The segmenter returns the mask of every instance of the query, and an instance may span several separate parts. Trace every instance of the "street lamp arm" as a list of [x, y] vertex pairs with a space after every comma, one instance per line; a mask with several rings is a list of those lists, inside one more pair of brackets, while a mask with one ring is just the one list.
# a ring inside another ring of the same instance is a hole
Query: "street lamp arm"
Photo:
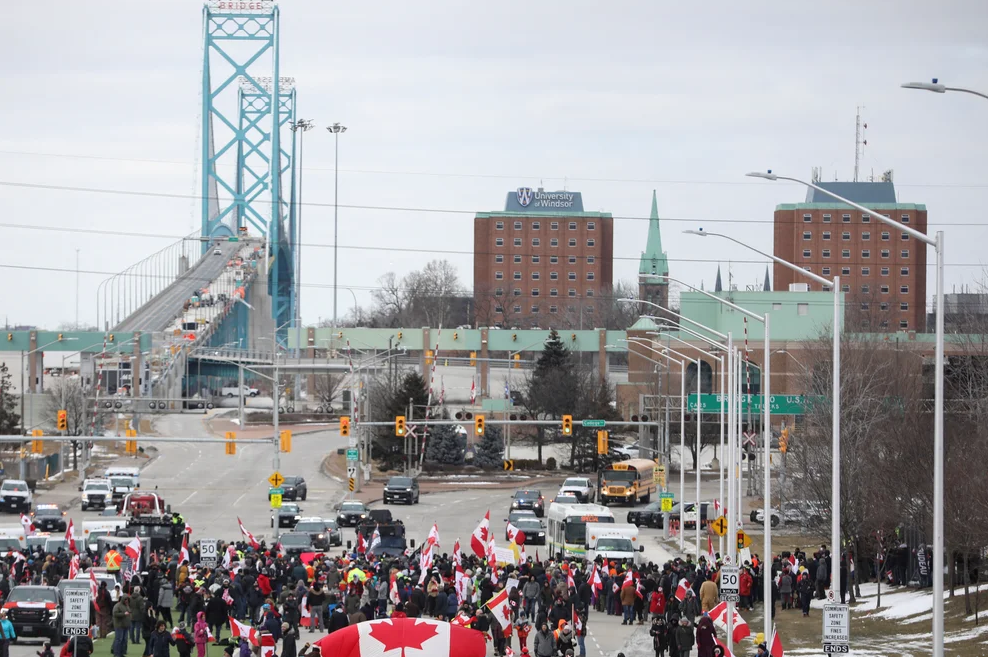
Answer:
[[727, 347], [706, 337], [691, 329], [682, 326], [664, 325], [660, 325], [657, 331], [649, 331], [645, 333], [648, 335], [662, 335], [662, 332], [679, 331], [684, 332], [704, 342], [712, 347], [726, 351]]
[[[731, 308], [763, 323], [764, 323], [764, 316], [760, 315], [730, 302], [716, 295], [697, 288], [685, 282], [666, 275], [657, 275], [652, 278], [659, 278], [674, 282], [689, 288], [691, 291], [699, 293], [707, 297], [718, 301]], [[721, 335], [721, 337], [726, 338], [726, 336]]]
[[[672, 363], [677, 363], [685, 368], [685, 361], [675, 359], [665, 353], [656, 349], [649, 344], [641, 341], [637, 338], [630, 338], [628, 339], [619, 339], [619, 342], [627, 342], [631, 344], [635, 344], [639, 346], [644, 347], [665, 358]], [[636, 354], [658, 364], [660, 364], [637, 351]]]
[[700, 230], [687, 230], [683, 233], [702, 236], [713, 236], [723, 238], [788, 268], [824, 285], [831, 286], [834, 282], [778, 257], [762, 251], [725, 234]]
[[666, 332], [659, 331], [657, 332], [648, 332], [653, 333], [659, 336], [663, 336], [674, 340], [690, 348], [715, 360], [721, 357], [699, 348], [678, 337]]
[[[646, 300], [629, 298], [630, 299], [618, 299], [619, 302], [632, 303], [641, 303], [651, 306], [668, 313], [681, 320], [686, 321], [727, 341], [727, 335], [715, 330], [660, 305]], [[643, 315], [641, 316], [651, 319], [665, 320], [667, 318], [662, 318], [652, 315]]]

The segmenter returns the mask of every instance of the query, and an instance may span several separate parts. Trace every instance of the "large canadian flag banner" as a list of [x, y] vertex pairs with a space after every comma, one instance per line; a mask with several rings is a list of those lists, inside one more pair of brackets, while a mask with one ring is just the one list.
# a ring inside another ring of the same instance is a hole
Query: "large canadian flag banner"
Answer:
[[452, 657], [484, 657], [486, 653], [485, 637], [481, 632], [434, 620], [417, 618], [400, 618], [370, 621], [348, 626], [315, 642], [321, 649], [321, 654], [334, 657]]

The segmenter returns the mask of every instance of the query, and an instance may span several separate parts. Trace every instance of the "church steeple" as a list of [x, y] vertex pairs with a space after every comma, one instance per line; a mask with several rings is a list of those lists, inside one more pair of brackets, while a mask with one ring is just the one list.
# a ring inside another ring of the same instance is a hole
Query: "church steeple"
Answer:
[[[653, 189], [653, 195], [645, 249], [641, 256], [639, 272], [640, 277], [647, 279], [652, 276], [668, 275], [669, 271], [666, 253], [662, 251], [662, 246], [656, 193]], [[667, 285], [667, 281], [661, 279], [649, 280], [648, 283]]]
[[723, 292], [722, 284], [721, 269], [718, 263], [714, 292]]
[[668, 280], [660, 277], [670, 275], [667, 257], [662, 247], [656, 190], [653, 191], [651, 210], [648, 226], [645, 249], [641, 254], [639, 273], [639, 298], [643, 299], [667, 308], [669, 287]]
[[769, 268], [770, 267], [766, 266], [765, 279], [764, 277], [763, 291], [771, 291], [771, 288], [769, 272]]

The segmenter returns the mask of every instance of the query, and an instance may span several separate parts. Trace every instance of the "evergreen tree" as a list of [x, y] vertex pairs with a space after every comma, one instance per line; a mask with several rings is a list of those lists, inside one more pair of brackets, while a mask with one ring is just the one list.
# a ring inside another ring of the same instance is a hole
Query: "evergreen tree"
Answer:
[[475, 451], [473, 464], [482, 468], [500, 468], [502, 465], [504, 450], [503, 438], [501, 429], [497, 427], [487, 426], [484, 435], [479, 443], [475, 447]]
[[463, 452], [464, 442], [453, 426], [439, 426], [431, 429], [426, 452], [426, 460], [429, 462], [448, 465], [460, 465], [463, 461]]
[[6, 363], [0, 363], [0, 431], [5, 435], [11, 435], [20, 433], [20, 415], [16, 412], [17, 404], [17, 399], [11, 394], [12, 382], [10, 373]]
[[[558, 419], [565, 414], [574, 414], [577, 410], [579, 383], [571, 353], [565, 347], [557, 332], [552, 329], [544, 345], [544, 349], [537, 362], [534, 370], [527, 380], [524, 404], [529, 411], [539, 419]], [[538, 450], [538, 461], [542, 464], [542, 448], [554, 435], [547, 434], [545, 426], [538, 425], [536, 429], [536, 443]]]
[[[381, 401], [374, 403], [374, 409], [382, 409], [374, 413], [376, 420], [391, 422], [398, 416], [405, 416], [410, 424], [415, 424], [415, 418], [424, 418], [424, 410], [428, 400], [428, 391], [425, 379], [414, 371], [408, 371], [397, 382], [396, 387], [381, 387], [375, 397]], [[396, 436], [392, 425], [376, 431], [375, 447], [377, 448], [376, 456], [380, 459], [381, 466], [387, 468], [397, 467], [405, 460], [405, 438]], [[408, 417], [408, 407], [410, 398], [414, 407], [412, 418]]]

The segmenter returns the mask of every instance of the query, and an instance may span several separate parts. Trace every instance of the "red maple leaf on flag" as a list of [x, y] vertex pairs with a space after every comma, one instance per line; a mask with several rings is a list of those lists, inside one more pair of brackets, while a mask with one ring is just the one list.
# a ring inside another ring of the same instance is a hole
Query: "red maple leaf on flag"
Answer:
[[405, 657], [405, 647], [411, 647], [422, 651], [422, 644], [432, 638], [438, 635], [436, 626], [429, 623], [418, 623], [411, 627], [407, 622], [403, 627], [398, 627], [392, 622], [382, 622], [374, 625], [371, 629], [369, 635], [383, 645], [384, 652], [400, 648], [402, 652], [402, 657]]
[[504, 618], [510, 621], [511, 615], [511, 610], [510, 605], [504, 605], [501, 611]]

